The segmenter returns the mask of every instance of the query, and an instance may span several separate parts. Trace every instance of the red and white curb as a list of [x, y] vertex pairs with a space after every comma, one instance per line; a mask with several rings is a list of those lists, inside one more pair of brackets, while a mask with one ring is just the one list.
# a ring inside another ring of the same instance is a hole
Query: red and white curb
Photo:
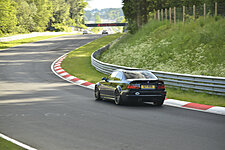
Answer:
[[[225, 107], [213, 106], [208, 105], [200, 104], [184, 101], [177, 100], [171, 99], [166, 99], [164, 103], [164, 105], [165, 105], [182, 108], [194, 110], [205, 112], [213, 113], [216, 114], [225, 115]], [[95, 84], [82, 80], [78, 79], [78, 78], [73, 76], [69, 74], [64, 70], [61, 67], [61, 62], [66, 58], [67, 54], [65, 54], [52, 63], [52, 64], [51, 68], [54, 73], [61, 78], [70, 82], [76, 85], [77, 85], [88, 88], [94, 90], [94, 88]]]
[[9, 137], [0, 133], [0, 138], [2, 138], [15, 144], [27, 150], [38, 150], [36, 149], [31, 147], [18, 141], [16, 141], [16, 140]]
[[214, 106], [201, 104], [195, 103], [184, 101], [177, 100], [171, 99], [166, 99], [164, 103], [165, 105], [177, 107], [193, 110], [195, 110], [199, 111], [212, 113], [216, 114], [225, 115], [225, 107]]
[[61, 68], [61, 63], [65, 58], [67, 54], [64, 55], [59, 58], [54, 62], [53, 63], [51, 66], [52, 71], [58, 76], [61, 78], [74, 84], [77, 85], [87, 88], [94, 90], [94, 88], [95, 84], [85, 81], [71, 75]]

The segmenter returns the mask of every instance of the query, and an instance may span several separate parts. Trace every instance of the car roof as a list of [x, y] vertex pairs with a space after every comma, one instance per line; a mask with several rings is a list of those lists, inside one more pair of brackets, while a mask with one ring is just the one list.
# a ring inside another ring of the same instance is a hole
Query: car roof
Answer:
[[129, 72], [140, 71], [146, 71], [150, 72], [150, 71], [142, 69], [118, 69], [114, 71], [128, 72], [131, 71]]
[[149, 72], [156, 78], [154, 79], [158, 79], [158, 77], [154, 75], [151, 71], [142, 69], [118, 69], [112, 72], [122, 72], [123, 74], [127, 72], [143, 72], [144, 71]]

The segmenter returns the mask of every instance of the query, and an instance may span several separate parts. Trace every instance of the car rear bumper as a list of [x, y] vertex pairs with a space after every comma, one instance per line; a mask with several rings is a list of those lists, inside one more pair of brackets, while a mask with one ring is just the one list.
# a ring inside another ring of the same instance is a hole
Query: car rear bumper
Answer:
[[121, 95], [123, 100], [129, 102], [135, 101], [146, 102], [158, 102], [164, 100], [165, 100], [166, 95], [166, 91], [124, 91], [126, 92], [122, 92]]

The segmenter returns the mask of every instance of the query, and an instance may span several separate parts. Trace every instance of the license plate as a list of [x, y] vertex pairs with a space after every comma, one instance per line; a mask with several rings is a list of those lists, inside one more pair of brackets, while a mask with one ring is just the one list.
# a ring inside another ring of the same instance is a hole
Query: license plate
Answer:
[[155, 85], [141, 85], [141, 88], [144, 89], [155, 89]]

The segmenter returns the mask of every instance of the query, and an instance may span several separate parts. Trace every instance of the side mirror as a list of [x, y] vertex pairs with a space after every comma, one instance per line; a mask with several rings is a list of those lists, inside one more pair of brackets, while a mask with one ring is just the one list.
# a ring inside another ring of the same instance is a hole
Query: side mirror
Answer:
[[108, 79], [104, 77], [101, 79], [104, 80], [107, 82], [108, 82]]

